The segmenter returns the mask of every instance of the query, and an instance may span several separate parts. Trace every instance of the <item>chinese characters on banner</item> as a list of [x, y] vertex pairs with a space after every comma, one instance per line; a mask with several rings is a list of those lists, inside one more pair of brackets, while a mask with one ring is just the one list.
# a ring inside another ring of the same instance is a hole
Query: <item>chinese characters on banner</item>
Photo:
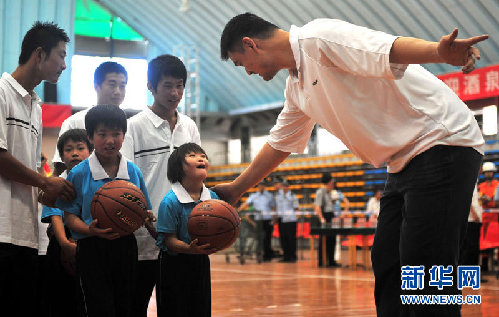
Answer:
[[498, 96], [499, 94], [499, 65], [493, 65], [491, 66], [476, 69], [472, 73], [465, 75], [459, 72], [438, 76], [438, 78], [448, 85], [459, 97], [462, 101], [480, 99]]

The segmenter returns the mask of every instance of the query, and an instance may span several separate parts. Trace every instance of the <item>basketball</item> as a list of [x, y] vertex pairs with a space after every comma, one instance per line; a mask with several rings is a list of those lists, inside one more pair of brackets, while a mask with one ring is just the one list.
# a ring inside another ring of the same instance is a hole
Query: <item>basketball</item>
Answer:
[[209, 243], [212, 248], [215, 248], [219, 251], [231, 246], [238, 237], [240, 232], [240, 227], [241, 221], [237, 212], [231, 205], [221, 200], [211, 199], [202, 202], [195, 206], [189, 216], [188, 223], [188, 230], [191, 240], [198, 239], [198, 244], [200, 245]]
[[91, 203], [91, 214], [94, 219], [98, 219], [98, 227], [103, 229], [112, 228], [114, 232], [119, 233], [121, 237], [132, 233], [142, 226], [147, 215], [147, 201], [141, 190], [134, 184], [124, 180], [115, 180], [103, 185], [95, 194]]

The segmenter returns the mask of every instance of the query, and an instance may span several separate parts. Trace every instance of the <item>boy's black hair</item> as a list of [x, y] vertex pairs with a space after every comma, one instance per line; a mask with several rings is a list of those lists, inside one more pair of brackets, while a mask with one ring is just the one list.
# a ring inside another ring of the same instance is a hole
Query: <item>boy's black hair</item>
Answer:
[[199, 153], [206, 154], [202, 147], [195, 143], [185, 143], [173, 151], [168, 161], [167, 178], [171, 183], [180, 182], [182, 181], [185, 174], [183, 168], [183, 164], [185, 160], [186, 155], [193, 152], [197, 154]]
[[246, 12], [246, 13], [235, 16], [227, 23], [222, 33], [220, 42], [221, 56], [221, 60], [227, 60], [229, 57], [227, 53], [237, 51], [242, 52], [242, 43], [241, 41], [243, 37], [248, 37], [262, 39], [269, 39], [279, 27], [268, 21], [252, 13]]
[[185, 88], [187, 77], [187, 72], [184, 64], [178, 57], [171, 55], [165, 54], [157, 57], [150, 61], [148, 65], [148, 81], [153, 88], [157, 91], [157, 86], [163, 75], [166, 77], [170, 76], [177, 79], [182, 79]]
[[22, 42], [21, 51], [19, 58], [19, 65], [25, 64], [30, 58], [33, 52], [39, 47], [41, 47], [48, 57], [51, 51], [54, 47], [58, 46], [61, 41], [67, 43], [70, 41], [68, 36], [65, 31], [53, 22], [43, 22], [37, 21], [25, 35]]
[[127, 119], [126, 115], [124, 111], [118, 107], [113, 105], [98, 105], [91, 108], [87, 113], [85, 117], [85, 126], [88, 136], [93, 138], [96, 127], [100, 124], [110, 128], [118, 128], [125, 134], [127, 130]]
[[69, 140], [73, 141], [74, 142], [82, 142], [86, 143], [88, 149], [90, 154], [93, 150], [93, 144], [89, 141], [87, 137], [87, 133], [85, 129], [70, 129], [63, 133], [59, 138], [57, 142], [57, 148], [60, 156], [62, 159], [64, 152], [64, 147]]
[[330, 182], [333, 178], [331, 174], [332, 173], [323, 173], [321, 178], [321, 182], [324, 184], [326, 184]]
[[95, 70], [94, 73], [94, 84], [101, 86], [105, 79], [107, 73], [114, 73], [123, 74], [125, 77], [127, 83], [128, 81], [128, 75], [126, 69], [120, 64], [116, 62], [109, 61], [101, 63]]

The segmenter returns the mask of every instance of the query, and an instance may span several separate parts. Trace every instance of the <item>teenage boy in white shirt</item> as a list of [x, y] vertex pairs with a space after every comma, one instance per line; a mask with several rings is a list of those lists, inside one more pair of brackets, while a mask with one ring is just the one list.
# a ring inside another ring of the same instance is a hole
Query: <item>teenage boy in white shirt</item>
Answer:
[[[157, 218], [159, 205], [166, 194], [171, 188], [171, 184], [167, 179], [168, 160], [172, 152], [181, 145], [187, 143], [201, 144], [198, 128], [192, 119], [178, 112], [177, 107], [182, 98], [187, 78], [187, 71], [182, 61], [177, 57], [170, 55], [160, 55], [148, 63], [148, 87], [154, 98], [154, 104], [128, 120], [128, 131], [121, 151], [124, 156], [131, 160], [141, 169], [151, 200], [153, 213]], [[138, 254], [139, 260], [137, 270], [136, 302], [133, 315], [147, 317], [148, 304], [158, 277], [159, 267], [158, 257], [159, 253], [155, 239], [155, 229], [150, 227], [141, 228], [135, 232], [138, 246]]]
[[[401, 305], [400, 294], [461, 294], [456, 285], [441, 290], [428, 286], [431, 265], [452, 265], [456, 273], [460, 244], [464, 234], [473, 190], [482, 158], [484, 141], [479, 127], [471, 111], [445, 84], [418, 64], [427, 63], [446, 63], [463, 67], [463, 73], [469, 73], [474, 69], [475, 59], [480, 57], [478, 49], [471, 46], [489, 37], [484, 35], [466, 39], [457, 39], [457, 29], [437, 42], [405, 37], [398, 37], [351, 24], [340, 20], [317, 19], [300, 28], [294, 26], [287, 32], [251, 13], [245, 13], [232, 18], [225, 27], [221, 37], [221, 56], [223, 60], [231, 59], [236, 66], [243, 66], [248, 74], [258, 74], [266, 81], [271, 80], [280, 69], [287, 69], [289, 73], [286, 86], [284, 107], [266, 143], [247, 169], [234, 182], [216, 186], [214, 190], [223, 198], [233, 203], [247, 190], [272, 171], [292, 152], [302, 153], [305, 148], [313, 127], [317, 123], [336, 136], [355, 154], [366, 162], [378, 166], [387, 163], [389, 172], [372, 253], [373, 267], [375, 275], [375, 299], [378, 316], [460, 316], [460, 305]], [[401, 290], [401, 266], [425, 266], [424, 290]]]
[[[107, 61], [100, 64], [94, 71], [94, 86], [97, 96], [97, 105], [113, 105], [119, 107], [124, 100], [126, 93], [126, 87], [128, 79], [128, 75], [126, 70], [120, 63], [109, 61]], [[85, 116], [90, 109], [91, 108], [78, 112], [65, 119], [61, 126], [59, 133], [59, 137], [65, 132], [71, 129], [85, 129]], [[56, 148], [52, 161], [55, 168], [54, 175], [60, 175], [66, 168]]]
[[37, 291], [38, 217], [37, 186], [49, 197], [60, 196], [67, 200], [74, 199], [74, 190], [71, 184], [62, 178], [49, 178], [37, 172], [37, 167], [41, 166], [42, 119], [41, 100], [33, 90], [43, 80], [56, 83], [65, 67], [66, 44], [70, 41], [65, 31], [53, 23], [36, 22], [23, 39], [18, 67], [12, 74], [4, 73], [0, 81], [0, 255], [0, 306], [5, 311], [13, 311], [22, 316], [36, 316], [38, 308], [36, 304], [38, 296]]

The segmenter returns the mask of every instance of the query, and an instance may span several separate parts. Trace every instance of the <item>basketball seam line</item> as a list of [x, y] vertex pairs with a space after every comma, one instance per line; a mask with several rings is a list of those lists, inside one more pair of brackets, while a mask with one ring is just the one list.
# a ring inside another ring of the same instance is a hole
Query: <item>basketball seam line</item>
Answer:
[[[128, 232], [128, 230], [122, 228], [122, 225], [127, 225], [123, 222], [116, 222], [115, 219], [112, 218], [108, 216], [108, 215], [105, 211], [103, 214], [105, 215], [107, 219], [118, 227], [120, 228], [118, 229], [123, 231]], [[95, 200], [96, 205], [97, 203], [100, 204], [102, 209], [105, 210], [104, 206], [103, 205], [100, 201]], [[103, 229], [108, 229], [106, 228], [100, 228]], [[129, 229], [129, 227], [125, 227], [128, 229]], [[100, 195], [102, 194], [97, 194]], [[107, 197], [106, 195], [105, 197]]]
[[125, 207], [126, 207], [134, 212], [134, 214], [135, 214], [142, 218], [143, 221], [145, 217], [143, 219], [140, 214], [137, 214], [134, 210], [123, 204], [118, 200], [117, 200], [114, 198], [107, 195], [105, 195], [101, 193], [98, 194], [104, 197], [106, 197], [124, 206]]

